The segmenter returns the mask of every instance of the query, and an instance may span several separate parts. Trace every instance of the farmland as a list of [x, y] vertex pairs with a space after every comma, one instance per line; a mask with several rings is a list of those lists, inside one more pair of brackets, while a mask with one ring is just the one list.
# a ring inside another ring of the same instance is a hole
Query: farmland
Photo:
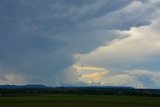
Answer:
[[117, 96], [99, 95], [79, 95], [61, 94], [51, 94], [47, 95], [38, 95], [22, 96], [4, 97], [0, 97], [0, 107], [160, 107], [160, 98], [158, 97], [137, 96]]

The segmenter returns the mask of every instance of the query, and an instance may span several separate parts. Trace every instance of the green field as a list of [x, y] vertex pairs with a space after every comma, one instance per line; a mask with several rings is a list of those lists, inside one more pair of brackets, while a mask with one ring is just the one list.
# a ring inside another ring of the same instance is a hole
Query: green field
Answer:
[[109, 96], [91, 95], [39, 95], [35, 96], [26, 96], [8, 97], [0, 97], [0, 107], [160, 107], [160, 98], [156, 97], [146, 97], [128, 96]]

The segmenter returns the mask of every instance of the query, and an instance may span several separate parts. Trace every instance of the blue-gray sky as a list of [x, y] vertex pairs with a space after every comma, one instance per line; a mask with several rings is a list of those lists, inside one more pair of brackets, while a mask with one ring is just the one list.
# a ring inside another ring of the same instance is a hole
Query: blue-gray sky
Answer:
[[160, 88], [160, 30], [160, 0], [34, 0], [0, 0], [0, 84], [42, 84], [54, 86], [61, 85], [120, 85], [147, 88]]

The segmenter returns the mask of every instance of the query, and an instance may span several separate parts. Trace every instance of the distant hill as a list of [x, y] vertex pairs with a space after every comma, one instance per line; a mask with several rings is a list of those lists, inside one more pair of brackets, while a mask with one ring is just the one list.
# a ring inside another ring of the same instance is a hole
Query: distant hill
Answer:
[[33, 85], [35, 84], [30, 84], [28, 85], [0, 85], [0, 89], [12, 89], [25, 88], [50, 88], [46, 86], [44, 85], [39, 84], [41, 85], [37, 84]]
[[60, 86], [63, 87], [68, 88], [66, 87], [71, 88], [94, 88], [94, 89], [98, 88], [103, 89], [103, 88], [110, 89], [136, 89], [134, 87], [124, 86]]
[[42, 84], [31, 84], [27, 85], [0, 85], [0, 89], [10, 89], [25, 88], [94, 88], [94, 89], [98, 88], [103, 89], [103, 88], [114, 89], [135, 89], [133, 87], [121, 86], [64, 86], [52, 87], [46, 86]]

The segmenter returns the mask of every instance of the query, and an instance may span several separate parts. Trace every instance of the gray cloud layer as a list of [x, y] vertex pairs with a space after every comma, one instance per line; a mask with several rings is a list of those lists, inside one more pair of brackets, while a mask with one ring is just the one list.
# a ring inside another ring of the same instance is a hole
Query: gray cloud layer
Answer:
[[[14, 84], [21, 80], [30, 83], [42, 83], [51, 85], [55, 85], [59, 82], [70, 81], [74, 82], [76, 80], [68, 78], [66, 75], [72, 75], [72, 73], [67, 74], [64, 70], [69, 67], [75, 62], [74, 55], [78, 53], [81, 54], [88, 53], [99, 46], [103, 46], [110, 42], [110, 41], [120, 36], [112, 30], [129, 30], [131, 27], [136, 26], [134, 27], [150, 24], [152, 19], [158, 17], [156, 13], [160, 11], [158, 7], [159, 3], [155, 2], [151, 2], [147, 0], [140, 1], [136, 0], [122, 0], [118, 1], [104, 0], [64, 0], [41, 0], [37, 1], [27, 0], [6, 0], [4, 1], [0, 1], [0, 11], [1, 15], [0, 20], [0, 64], [2, 69], [0, 69], [2, 83], [13, 83], [8, 81], [16, 81]], [[12, 79], [5, 80], [6, 75], [12, 75]]]

